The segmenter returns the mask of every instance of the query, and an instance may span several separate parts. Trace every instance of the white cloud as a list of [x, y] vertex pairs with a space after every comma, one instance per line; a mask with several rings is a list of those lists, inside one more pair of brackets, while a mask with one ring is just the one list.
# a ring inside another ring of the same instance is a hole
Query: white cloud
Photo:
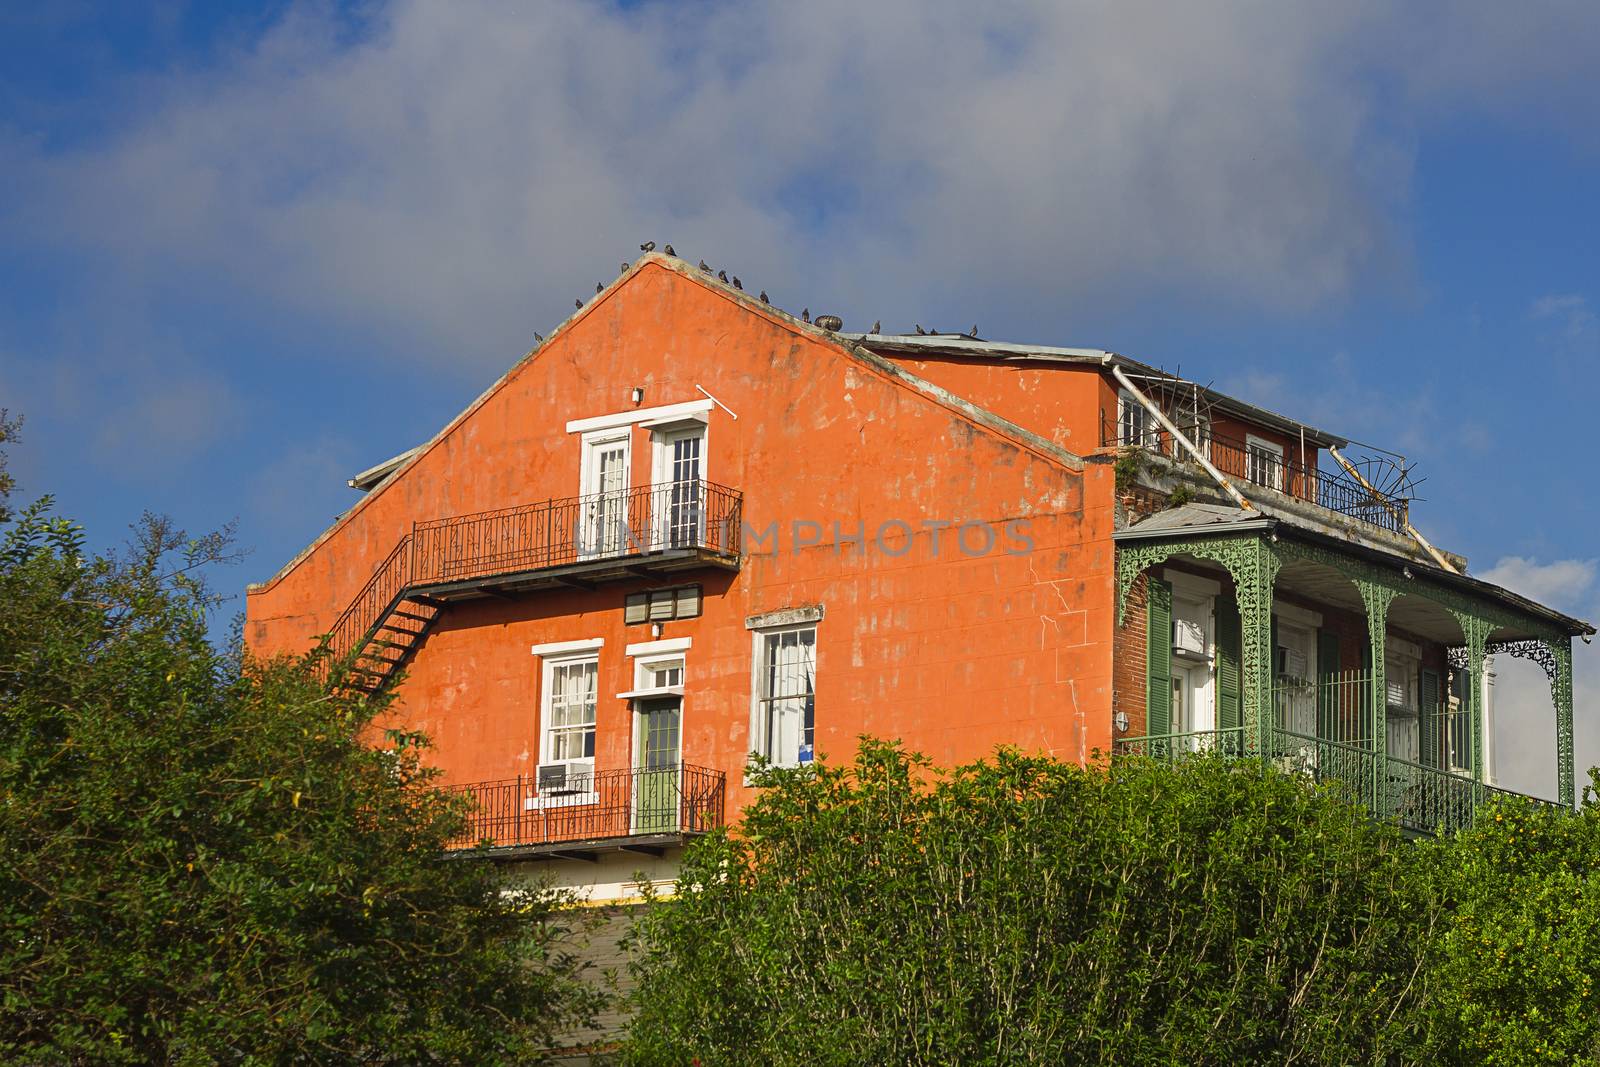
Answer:
[[1542, 564], [1533, 559], [1512, 556], [1501, 558], [1494, 565], [1476, 575], [1481, 579], [1504, 587], [1536, 601], [1569, 611], [1590, 605], [1600, 561], [1593, 559], [1571, 559]]
[[412, 339], [453, 361], [502, 366], [535, 329], [545, 329], [647, 236], [735, 270], [785, 304], [823, 306], [863, 319], [960, 318], [974, 305], [1014, 322], [1155, 289], [1278, 309], [1338, 301], [1367, 277], [1404, 274], [1411, 110], [1494, 93], [1475, 66], [1509, 23], [1517, 51], [1496, 53], [1496, 66], [1554, 78], [1579, 39], [1571, 21], [1475, 7], [1452, 35], [1367, 3], [1286, 8], [1243, 0], [1213, 5], [899, 2], [611, 7], [572, 2], [533, 5], [396, 3], [380, 9], [367, 34], [350, 45], [312, 8], [295, 9], [263, 38], [207, 70], [178, 73], [147, 91], [137, 119], [106, 143], [54, 155], [14, 143], [20, 205], [8, 224], [13, 236], [108, 254], [121, 285], [177, 272], [209, 287]]
[[1571, 351], [1595, 349], [1600, 343], [1600, 321], [1587, 298], [1578, 294], [1546, 295], [1534, 301], [1530, 315], [1536, 320], [1554, 324], [1557, 333], [1551, 338], [1559, 348]]

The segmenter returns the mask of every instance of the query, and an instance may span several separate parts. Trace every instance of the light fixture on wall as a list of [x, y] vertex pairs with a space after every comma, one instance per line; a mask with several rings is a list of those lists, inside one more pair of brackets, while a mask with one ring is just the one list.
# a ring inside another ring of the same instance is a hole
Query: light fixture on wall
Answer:
[[663, 630], [662, 623], [654, 622], [651, 627], [652, 637], [656, 639], [662, 638]]
[[1117, 711], [1113, 718], [1113, 724], [1117, 732], [1124, 733], [1129, 729], [1129, 719], [1125, 712]]
[[635, 386], [632, 390], [631, 395], [632, 402], [636, 405], [641, 404], [644, 397], [644, 388]]

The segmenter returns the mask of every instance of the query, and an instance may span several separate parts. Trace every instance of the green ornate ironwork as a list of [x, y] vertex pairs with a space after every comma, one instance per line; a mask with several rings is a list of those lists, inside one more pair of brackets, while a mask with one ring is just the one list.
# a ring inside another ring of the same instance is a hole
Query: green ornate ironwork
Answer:
[[1372, 663], [1372, 699], [1375, 749], [1386, 752], [1386, 632], [1389, 607], [1398, 596], [1415, 596], [1438, 605], [1452, 614], [1462, 630], [1471, 685], [1474, 780], [1484, 781], [1482, 700], [1485, 656], [1491, 635], [1500, 628], [1532, 633], [1549, 650], [1552, 697], [1557, 716], [1557, 746], [1560, 801], [1569, 808], [1574, 804], [1571, 653], [1570, 636], [1547, 623], [1515, 612], [1482, 596], [1423, 578], [1409, 577], [1404, 569], [1379, 564], [1315, 545], [1267, 539], [1253, 533], [1120, 544], [1117, 549], [1117, 624], [1123, 625], [1127, 597], [1138, 574], [1179, 554], [1214, 561], [1228, 571], [1235, 584], [1242, 628], [1242, 715], [1246, 746], [1252, 754], [1267, 750], [1270, 724], [1271, 660], [1270, 636], [1272, 593], [1282, 564], [1296, 559], [1328, 566], [1356, 585], [1367, 613]]
[[1254, 535], [1155, 541], [1117, 547], [1117, 620], [1120, 627], [1125, 616], [1126, 598], [1137, 575], [1179, 554], [1211, 560], [1226, 568], [1234, 582], [1241, 623], [1241, 716], [1247, 750], [1251, 755], [1263, 750], [1270, 721], [1271, 621], [1272, 590], [1280, 565], [1279, 559], [1262, 539]]

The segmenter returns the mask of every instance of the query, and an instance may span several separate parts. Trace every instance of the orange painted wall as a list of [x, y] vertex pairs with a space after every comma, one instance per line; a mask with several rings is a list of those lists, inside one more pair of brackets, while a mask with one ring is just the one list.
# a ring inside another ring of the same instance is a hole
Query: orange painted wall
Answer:
[[913, 373], [943, 387], [1079, 455], [1089, 455], [1099, 447], [1102, 413], [1109, 425], [1115, 422], [1117, 390], [1109, 376], [1099, 365], [1014, 361], [953, 356], [909, 356], [891, 352], [887, 357]]
[[[688, 637], [683, 759], [727, 771], [732, 813], [744, 798], [740, 772], [750, 745], [752, 642], [746, 615], [820, 603], [826, 613], [818, 629], [816, 746], [822, 757], [847, 758], [861, 732], [898, 737], [944, 764], [976, 759], [1003, 742], [1076, 760], [1109, 746], [1113, 624], [1112, 473], [1107, 464], [1078, 469], [940, 404], [847, 353], [829, 337], [660, 258], [650, 256], [510, 373], [392, 482], [366, 498], [285, 572], [247, 597], [247, 637], [258, 653], [299, 652], [328, 627], [412, 522], [578, 494], [580, 445], [567, 420], [626, 411], [633, 386], [646, 389], [646, 407], [699, 399], [701, 386], [725, 405], [710, 412], [705, 477], [744, 492], [746, 521], [754, 528], [783, 527], [780, 544], [747, 553], [739, 573], [700, 572], [707, 596], [702, 618], [666, 623], [664, 637]], [[623, 596], [643, 582], [453, 606], [413, 659], [398, 714], [435, 738], [435, 760], [455, 783], [533, 774], [538, 756], [539, 667], [531, 644], [602, 637], [596, 764], [601, 771], [630, 765], [633, 715], [614, 694], [634, 687], [626, 643], [651, 639], [648, 628], [622, 624]], [[889, 522], [984, 521], [997, 535], [990, 552], [962, 554], [955, 530], [919, 532], [902, 555], [835, 545], [833, 526], [870, 535]], [[793, 523], [820, 523], [823, 544], [793, 550]], [[645, 431], [636, 430], [634, 483], [650, 481]], [[1026, 550], [1000, 528], [1009, 519], [1025, 520]]]

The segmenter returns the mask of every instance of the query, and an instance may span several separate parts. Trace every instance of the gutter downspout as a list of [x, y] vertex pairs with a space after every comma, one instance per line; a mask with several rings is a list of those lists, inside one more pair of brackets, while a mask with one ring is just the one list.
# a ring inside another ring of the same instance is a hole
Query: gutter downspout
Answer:
[[1434, 560], [1443, 569], [1450, 573], [1459, 575], [1463, 573], [1428, 541], [1390, 501], [1365, 479], [1355, 467], [1340, 454], [1338, 450], [1330, 445], [1326, 450], [1338, 463], [1369, 492], [1372, 496]]
[[1135, 398], [1157, 421], [1203, 468], [1242, 510], [1252, 511], [1256, 510], [1240, 492], [1167, 417], [1131, 380], [1114, 361], [1114, 357], [1109, 355], [1104, 358], [1104, 363], [1110, 370], [1114, 379]]

